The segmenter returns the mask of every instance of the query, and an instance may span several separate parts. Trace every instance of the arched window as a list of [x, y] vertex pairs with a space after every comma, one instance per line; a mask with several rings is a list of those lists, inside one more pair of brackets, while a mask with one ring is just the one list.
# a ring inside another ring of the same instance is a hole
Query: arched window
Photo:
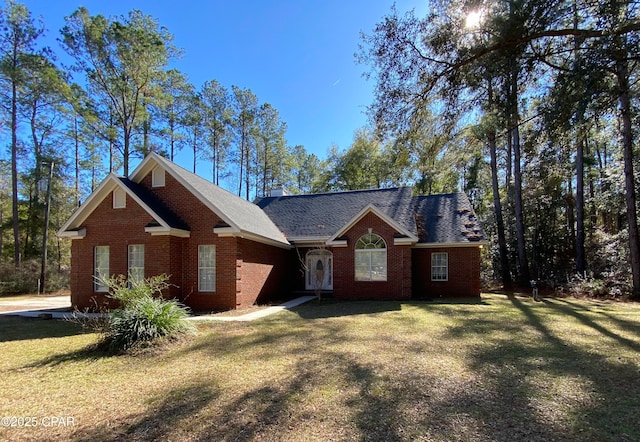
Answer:
[[355, 281], [387, 281], [387, 253], [386, 244], [382, 237], [372, 233], [368, 233], [359, 238], [355, 246]]

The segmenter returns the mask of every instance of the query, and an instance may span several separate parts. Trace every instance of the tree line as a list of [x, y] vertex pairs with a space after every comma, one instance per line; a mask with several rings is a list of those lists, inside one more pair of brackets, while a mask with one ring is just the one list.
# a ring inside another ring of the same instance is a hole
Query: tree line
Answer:
[[[42, 256], [48, 245], [54, 264], [62, 273], [68, 261], [68, 247], [52, 235], [44, 242], [46, 209], [50, 208], [51, 231], [55, 231], [109, 172], [129, 174], [130, 161], [154, 151], [174, 160], [180, 151], [190, 153], [193, 171], [210, 173], [212, 181], [247, 199], [267, 195], [272, 187], [285, 187], [291, 194], [413, 185], [419, 193], [467, 192], [490, 238], [485, 269], [486, 278], [498, 278], [506, 287], [536, 279], [555, 287], [570, 284], [601, 294], [639, 293], [640, 287], [640, 247], [637, 228], [637, 174], [639, 3], [635, 1], [431, 0], [424, 18], [412, 12], [400, 16], [394, 9], [368, 34], [364, 34], [356, 57], [375, 84], [375, 100], [369, 108], [371, 127], [356, 129], [352, 144], [345, 149], [332, 145], [323, 159], [298, 146], [286, 144], [286, 123], [271, 104], [259, 101], [251, 89], [224, 85], [213, 79], [196, 88], [181, 71], [168, 67], [180, 53], [167, 29], [137, 9], [124, 16], [102, 17], [80, 7], [65, 20], [57, 51], [42, 44], [45, 28], [24, 5], [9, 1], [0, 12], [0, 107], [11, 161], [0, 161], [0, 249], [3, 262], [13, 266]], [[72, 63], [66, 67], [57, 60], [62, 52]]]
[[[588, 1], [494, 0], [430, 0], [426, 16], [420, 18], [413, 11], [400, 16], [394, 9], [368, 34], [363, 34], [357, 59], [368, 67], [368, 76], [376, 82], [376, 98], [369, 111], [380, 135], [393, 139], [425, 166], [447, 155], [461, 154], [457, 161], [464, 178], [460, 184], [470, 193], [492, 239], [490, 250], [494, 272], [506, 287], [515, 282], [525, 286], [531, 278], [557, 285], [573, 279], [585, 284], [597, 284], [603, 293], [631, 292], [640, 295], [640, 249], [637, 215], [638, 64], [640, 60], [640, 2], [627, 0]], [[428, 186], [433, 175], [427, 166], [418, 181]]]
[[[47, 197], [51, 197], [51, 224], [53, 229], [59, 226], [109, 172], [129, 174], [131, 160], [155, 151], [173, 160], [182, 149], [192, 153], [194, 173], [197, 165], [209, 165], [215, 184], [225, 181], [227, 187], [246, 198], [266, 194], [271, 187], [286, 186], [292, 191], [307, 191], [321, 161], [302, 146], [287, 146], [286, 141], [286, 124], [271, 103], [261, 103], [251, 90], [234, 85], [228, 89], [213, 78], [197, 89], [183, 73], [168, 66], [180, 52], [173, 44], [173, 36], [153, 18], [135, 9], [125, 16], [111, 17], [92, 15], [82, 6], [66, 18], [60, 33], [58, 51], [43, 44], [45, 27], [42, 21], [34, 19], [26, 6], [9, 0], [0, 12], [0, 100], [4, 131], [10, 160], [0, 161], [0, 249], [4, 261], [11, 258], [17, 268], [23, 260], [39, 257], [48, 243], [57, 252], [55, 260], [59, 266], [66, 262], [66, 247], [54, 238], [43, 239]], [[61, 51], [72, 61], [68, 67], [57, 61]]]
[[[247, 199], [267, 195], [272, 188], [283, 187], [290, 193], [304, 193], [400, 184], [403, 176], [392, 171], [399, 162], [389, 145], [382, 145], [365, 128], [355, 134], [353, 148], [341, 152], [337, 146], [331, 147], [329, 159], [322, 160], [301, 145], [291, 146], [286, 141], [287, 126], [276, 108], [267, 102], [261, 102], [250, 89], [232, 85], [229, 89], [213, 78], [196, 88], [182, 71], [169, 67], [181, 51], [173, 45], [173, 35], [153, 18], [138, 10], [116, 17], [93, 15], [82, 6], [67, 17], [58, 37], [59, 49], [44, 45], [45, 26], [41, 19], [35, 19], [25, 5], [8, 0], [0, 11], [0, 109], [10, 161], [0, 159], [0, 255], [5, 265], [0, 272], [1, 292], [9, 280], [27, 286], [13, 286], [8, 291], [36, 291], [25, 279], [35, 281], [39, 259], [44, 273], [48, 256], [61, 277], [58, 282], [50, 280], [51, 287], [64, 285], [64, 272], [69, 260], [69, 246], [47, 231], [55, 232], [109, 172], [128, 176], [132, 163], [152, 151], [173, 160], [182, 150], [192, 157], [191, 169], [196, 173], [206, 169], [213, 182]], [[27, 274], [17, 279], [15, 269], [23, 269]]]

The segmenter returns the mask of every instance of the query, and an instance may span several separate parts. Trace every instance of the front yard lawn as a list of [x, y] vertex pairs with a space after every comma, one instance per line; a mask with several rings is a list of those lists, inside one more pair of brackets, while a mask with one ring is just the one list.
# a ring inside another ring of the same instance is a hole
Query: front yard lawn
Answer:
[[160, 352], [150, 352], [135, 356], [102, 356], [86, 349], [97, 340], [97, 335], [84, 333], [75, 325], [61, 321], [0, 317], [0, 416], [28, 417], [32, 427], [7, 427], [5, 417], [0, 428], [0, 440], [224, 440], [313, 441], [340, 440], [511, 441], [518, 440], [627, 441], [640, 440], [640, 305], [557, 298], [535, 303], [529, 298], [487, 294], [478, 302], [351, 302], [315, 301], [254, 322], [198, 324], [199, 336], [174, 344]]

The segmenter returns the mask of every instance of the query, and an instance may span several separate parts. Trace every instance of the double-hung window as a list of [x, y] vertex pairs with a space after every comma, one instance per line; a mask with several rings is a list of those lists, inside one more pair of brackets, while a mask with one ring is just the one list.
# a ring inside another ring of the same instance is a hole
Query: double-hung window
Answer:
[[355, 281], [387, 281], [387, 253], [386, 244], [381, 236], [371, 233], [364, 235], [357, 240], [355, 247]]
[[140, 282], [144, 280], [144, 244], [132, 244], [128, 246], [128, 278], [131, 283], [136, 283]]
[[94, 249], [94, 292], [108, 292], [108, 287], [105, 282], [108, 277], [109, 279], [109, 246], [96, 246]]
[[198, 245], [198, 291], [203, 292], [215, 292], [216, 288], [216, 250], [215, 245]]
[[431, 277], [432, 281], [448, 281], [448, 253], [444, 252], [434, 252], [431, 256]]

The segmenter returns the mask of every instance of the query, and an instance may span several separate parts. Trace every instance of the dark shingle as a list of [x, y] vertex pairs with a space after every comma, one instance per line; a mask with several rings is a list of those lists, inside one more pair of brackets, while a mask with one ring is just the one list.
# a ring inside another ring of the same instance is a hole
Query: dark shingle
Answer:
[[120, 177], [120, 181], [139, 198], [154, 212], [172, 228], [184, 230], [189, 230], [189, 226], [176, 214], [172, 211], [156, 196], [146, 188], [126, 178]]
[[465, 193], [453, 193], [424, 196], [415, 196], [413, 203], [415, 209], [418, 234], [421, 243], [471, 243], [487, 240], [472, 207]]
[[431, 243], [466, 243], [484, 240], [484, 235], [469, 201], [464, 193], [460, 193], [424, 196], [412, 196], [412, 187], [395, 188], [301, 195], [262, 198], [257, 203], [289, 239], [307, 237], [332, 237], [366, 207], [371, 204], [408, 231], [420, 238], [420, 242]]
[[243, 199], [195, 174], [159, 155], [152, 153], [151, 157], [175, 178], [182, 183], [215, 213], [225, 221], [228, 225], [236, 228], [241, 232], [259, 236], [281, 244], [289, 245], [283, 234], [268, 216], [252, 203]]
[[377, 208], [412, 233], [416, 233], [415, 224], [411, 208], [412, 188], [397, 188], [353, 191], [329, 193], [262, 198], [257, 203], [274, 222], [285, 234], [288, 238], [305, 237], [330, 237], [342, 228], [369, 204], [373, 204]]

